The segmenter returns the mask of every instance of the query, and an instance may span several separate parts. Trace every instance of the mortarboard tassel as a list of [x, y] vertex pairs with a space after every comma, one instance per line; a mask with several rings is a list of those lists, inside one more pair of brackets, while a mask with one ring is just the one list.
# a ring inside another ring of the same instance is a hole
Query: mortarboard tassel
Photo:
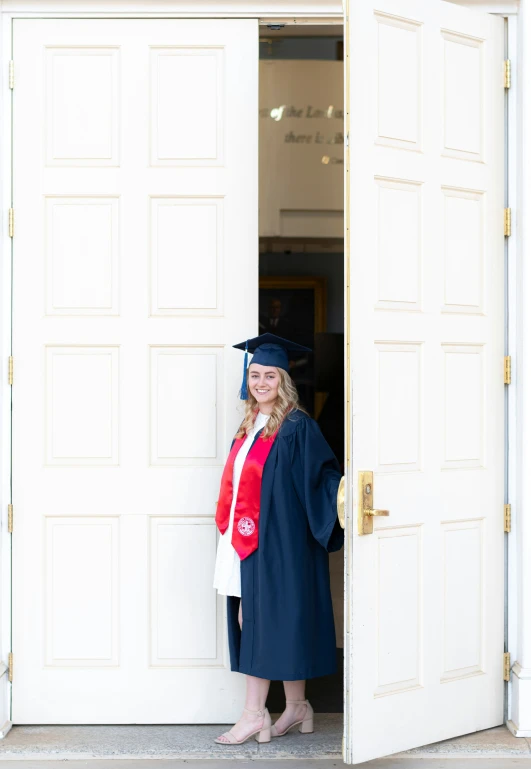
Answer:
[[243, 376], [240, 394], [240, 399], [247, 400], [248, 395], [247, 390], [247, 374], [248, 352], [248, 347], [246, 341], [243, 370]]

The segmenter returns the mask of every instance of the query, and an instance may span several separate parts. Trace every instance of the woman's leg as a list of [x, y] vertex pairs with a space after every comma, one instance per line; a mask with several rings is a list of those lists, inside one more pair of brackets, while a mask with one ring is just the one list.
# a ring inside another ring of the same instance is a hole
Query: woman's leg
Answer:
[[[246, 675], [246, 685], [247, 689], [245, 707], [250, 710], [255, 711], [264, 711], [270, 684], [269, 680]], [[235, 725], [230, 730], [238, 741], [260, 729], [263, 725], [264, 721], [264, 715], [258, 715], [245, 712]], [[222, 735], [219, 739], [224, 739]]]
[[[269, 680], [246, 675], [246, 693], [245, 708], [251, 711], [264, 711], [270, 684]], [[241, 718], [230, 730], [238, 741], [255, 732], [263, 726], [264, 720], [264, 715], [258, 715], [244, 711]], [[240, 600], [238, 615], [238, 620], [241, 630], [242, 626], [242, 601]], [[219, 738], [228, 742], [222, 734]]]
[[[287, 702], [285, 710], [280, 717], [275, 723], [278, 732], [282, 732], [292, 724], [303, 719], [306, 713], [306, 705], [302, 704], [295, 704]], [[305, 699], [305, 680], [299, 680], [295, 681], [283, 681], [286, 700], [294, 700], [301, 701]]]

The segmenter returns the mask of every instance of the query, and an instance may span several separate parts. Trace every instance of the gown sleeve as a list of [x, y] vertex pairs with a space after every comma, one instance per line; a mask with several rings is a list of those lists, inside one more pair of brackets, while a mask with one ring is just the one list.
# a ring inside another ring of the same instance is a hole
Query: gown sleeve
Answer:
[[314, 419], [301, 419], [297, 429], [293, 450], [293, 479], [297, 493], [306, 512], [310, 529], [315, 539], [329, 552], [338, 550], [343, 546], [344, 534], [338, 518], [338, 491], [342, 476], [339, 464], [335, 456]]

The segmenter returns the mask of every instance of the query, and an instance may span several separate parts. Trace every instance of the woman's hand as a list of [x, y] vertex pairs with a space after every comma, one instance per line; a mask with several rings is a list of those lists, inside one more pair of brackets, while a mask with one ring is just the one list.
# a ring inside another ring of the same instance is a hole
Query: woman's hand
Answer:
[[238, 615], [238, 620], [240, 627], [241, 630], [242, 628], [242, 601], [240, 600], [239, 610]]
[[337, 495], [337, 509], [340, 526], [344, 529], [345, 527], [345, 477], [343, 476], [340, 482]]

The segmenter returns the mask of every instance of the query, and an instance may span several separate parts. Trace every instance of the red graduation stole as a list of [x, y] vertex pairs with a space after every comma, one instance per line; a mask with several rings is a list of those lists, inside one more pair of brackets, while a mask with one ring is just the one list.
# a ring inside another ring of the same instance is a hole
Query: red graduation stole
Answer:
[[[271, 436], [265, 439], [258, 437], [254, 442], [244, 461], [239, 483], [235, 508], [233, 532], [231, 542], [242, 561], [258, 548], [258, 543], [261, 485], [263, 470], [266, 461], [278, 431]], [[227, 530], [230, 518], [230, 513], [233, 497], [233, 469], [236, 456], [247, 437], [235, 438], [224, 468], [221, 481], [220, 494], [216, 511], [216, 523], [221, 535]]]

